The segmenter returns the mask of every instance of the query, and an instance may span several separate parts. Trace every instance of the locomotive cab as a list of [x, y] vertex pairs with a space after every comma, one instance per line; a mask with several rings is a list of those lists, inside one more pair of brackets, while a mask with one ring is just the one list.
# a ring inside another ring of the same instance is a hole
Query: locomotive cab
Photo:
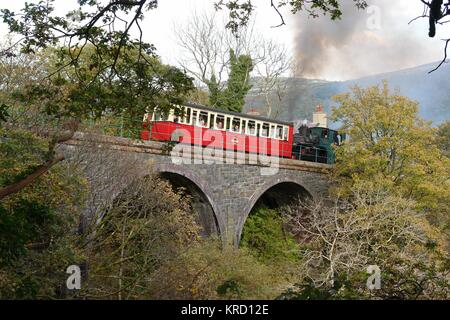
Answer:
[[322, 127], [308, 127], [307, 125], [303, 125], [298, 129], [298, 133], [294, 134], [294, 139], [293, 154], [296, 159], [306, 161], [311, 161], [320, 163], [333, 164], [335, 160], [335, 153], [333, 149], [333, 145], [341, 145], [345, 138], [345, 136], [334, 130]]

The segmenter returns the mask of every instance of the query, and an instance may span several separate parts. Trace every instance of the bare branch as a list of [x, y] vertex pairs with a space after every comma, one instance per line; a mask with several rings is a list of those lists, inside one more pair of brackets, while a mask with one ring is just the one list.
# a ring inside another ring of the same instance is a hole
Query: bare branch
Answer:
[[271, 6], [276, 12], [279, 16], [281, 21], [279, 25], [273, 26], [271, 27], [274, 28], [280, 27], [287, 24], [285, 22], [284, 19], [284, 17], [283, 16], [276, 5], [275, 5], [273, 0], [271, 0]]
[[436, 71], [445, 63], [446, 63], [447, 57], [447, 51], [450, 40], [450, 39], [446, 39], [448, 40], [443, 40], [446, 42], [444, 50], [444, 57], [437, 67], [434, 69], [430, 71], [429, 70], [429, 75], [430, 74]]

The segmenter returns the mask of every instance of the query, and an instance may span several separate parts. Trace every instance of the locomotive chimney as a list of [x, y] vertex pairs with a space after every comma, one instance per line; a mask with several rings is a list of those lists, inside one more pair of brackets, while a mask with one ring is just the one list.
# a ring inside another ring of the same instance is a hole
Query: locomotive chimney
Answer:
[[314, 114], [313, 115], [313, 123], [319, 127], [328, 128], [328, 122], [327, 115], [324, 111], [323, 106], [319, 105], [318, 105]]

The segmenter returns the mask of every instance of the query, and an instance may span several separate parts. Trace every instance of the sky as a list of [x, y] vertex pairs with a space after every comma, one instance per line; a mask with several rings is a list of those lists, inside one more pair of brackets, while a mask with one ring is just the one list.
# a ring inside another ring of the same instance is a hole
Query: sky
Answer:
[[[291, 14], [287, 8], [281, 9], [287, 25], [276, 28], [271, 27], [279, 23], [279, 18], [275, 11], [271, 9], [269, 0], [253, 0], [256, 7], [255, 29], [266, 37], [284, 44], [290, 51], [298, 65], [294, 75], [312, 78], [330, 80], [346, 80], [403, 69], [437, 61], [442, 58], [444, 45], [441, 39], [446, 37], [445, 26], [438, 29], [438, 33], [435, 39], [428, 38], [427, 19], [422, 19], [408, 25], [411, 19], [421, 14], [424, 7], [419, 0], [369, 0], [371, 7], [365, 11], [358, 11], [350, 5], [352, 1], [344, 0], [344, 16], [341, 22], [331, 22], [326, 18], [312, 19], [303, 13]], [[182, 51], [177, 44], [174, 30], [177, 26], [185, 24], [194, 11], [201, 12], [213, 11], [214, 0], [160, 0], [157, 9], [147, 12], [142, 24], [144, 31], [144, 40], [155, 45], [163, 62], [176, 65]], [[55, 7], [60, 14], [76, 7], [76, 0], [56, 0]], [[0, 0], [0, 8], [6, 8], [17, 11], [24, 5], [25, 1]], [[7, 32], [5, 26], [0, 22], [0, 35], [3, 39]]]

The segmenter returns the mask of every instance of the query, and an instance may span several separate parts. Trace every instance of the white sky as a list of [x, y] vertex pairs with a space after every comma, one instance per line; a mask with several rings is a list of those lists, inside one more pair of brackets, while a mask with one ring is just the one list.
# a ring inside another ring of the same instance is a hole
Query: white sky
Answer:
[[[377, 30], [365, 30], [365, 34], [377, 39], [388, 38], [391, 32], [398, 32], [407, 38], [417, 40], [418, 46], [411, 52], [400, 52], [407, 47], [398, 42], [398, 52], [408, 57], [392, 66], [392, 63], [383, 67], [377, 59], [376, 53], [370, 54], [364, 62], [369, 66], [373, 63], [377, 65], [377, 72], [368, 68], [360, 76], [386, 72], [415, 66], [440, 60], [443, 53], [443, 43], [440, 39], [446, 37], [442, 30], [447, 28], [443, 26], [435, 39], [428, 39], [428, 30], [426, 18], [409, 25], [409, 20], [422, 13], [423, 7], [419, 0], [395, 0], [395, 6], [382, 5], [380, 18], [381, 28]], [[216, 0], [160, 0], [158, 8], [145, 14], [145, 21], [141, 24], [144, 30], [144, 41], [152, 43], [156, 46], [158, 53], [165, 63], [175, 64], [181, 51], [176, 44], [174, 33], [174, 24], [184, 24], [192, 11], [213, 10], [213, 5]], [[296, 33], [294, 26], [297, 19], [309, 19], [305, 14], [292, 15], [286, 8], [282, 10], [287, 26], [276, 28], [270, 27], [279, 23], [279, 18], [273, 9], [270, 9], [270, 0], [253, 0], [256, 7], [255, 29], [269, 38], [273, 38], [285, 44], [293, 52], [295, 45], [294, 41]], [[319, 78], [331, 80], [345, 80], [349, 77], [344, 75], [340, 72], [336, 73], [336, 68], [328, 71], [325, 67]], [[0, 0], [0, 8], [7, 8], [17, 12], [24, 5], [25, 1], [19, 0]], [[56, 7], [60, 14], [75, 8], [76, 0], [56, 0]], [[383, 10], [390, 10], [389, 26], [383, 22]], [[6, 27], [0, 21], [0, 37], [4, 37], [6, 33]], [[359, 46], [357, 36], [354, 43], [348, 45]], [[398, 16], [394, 24], [392, 20], [392, 14]]]

